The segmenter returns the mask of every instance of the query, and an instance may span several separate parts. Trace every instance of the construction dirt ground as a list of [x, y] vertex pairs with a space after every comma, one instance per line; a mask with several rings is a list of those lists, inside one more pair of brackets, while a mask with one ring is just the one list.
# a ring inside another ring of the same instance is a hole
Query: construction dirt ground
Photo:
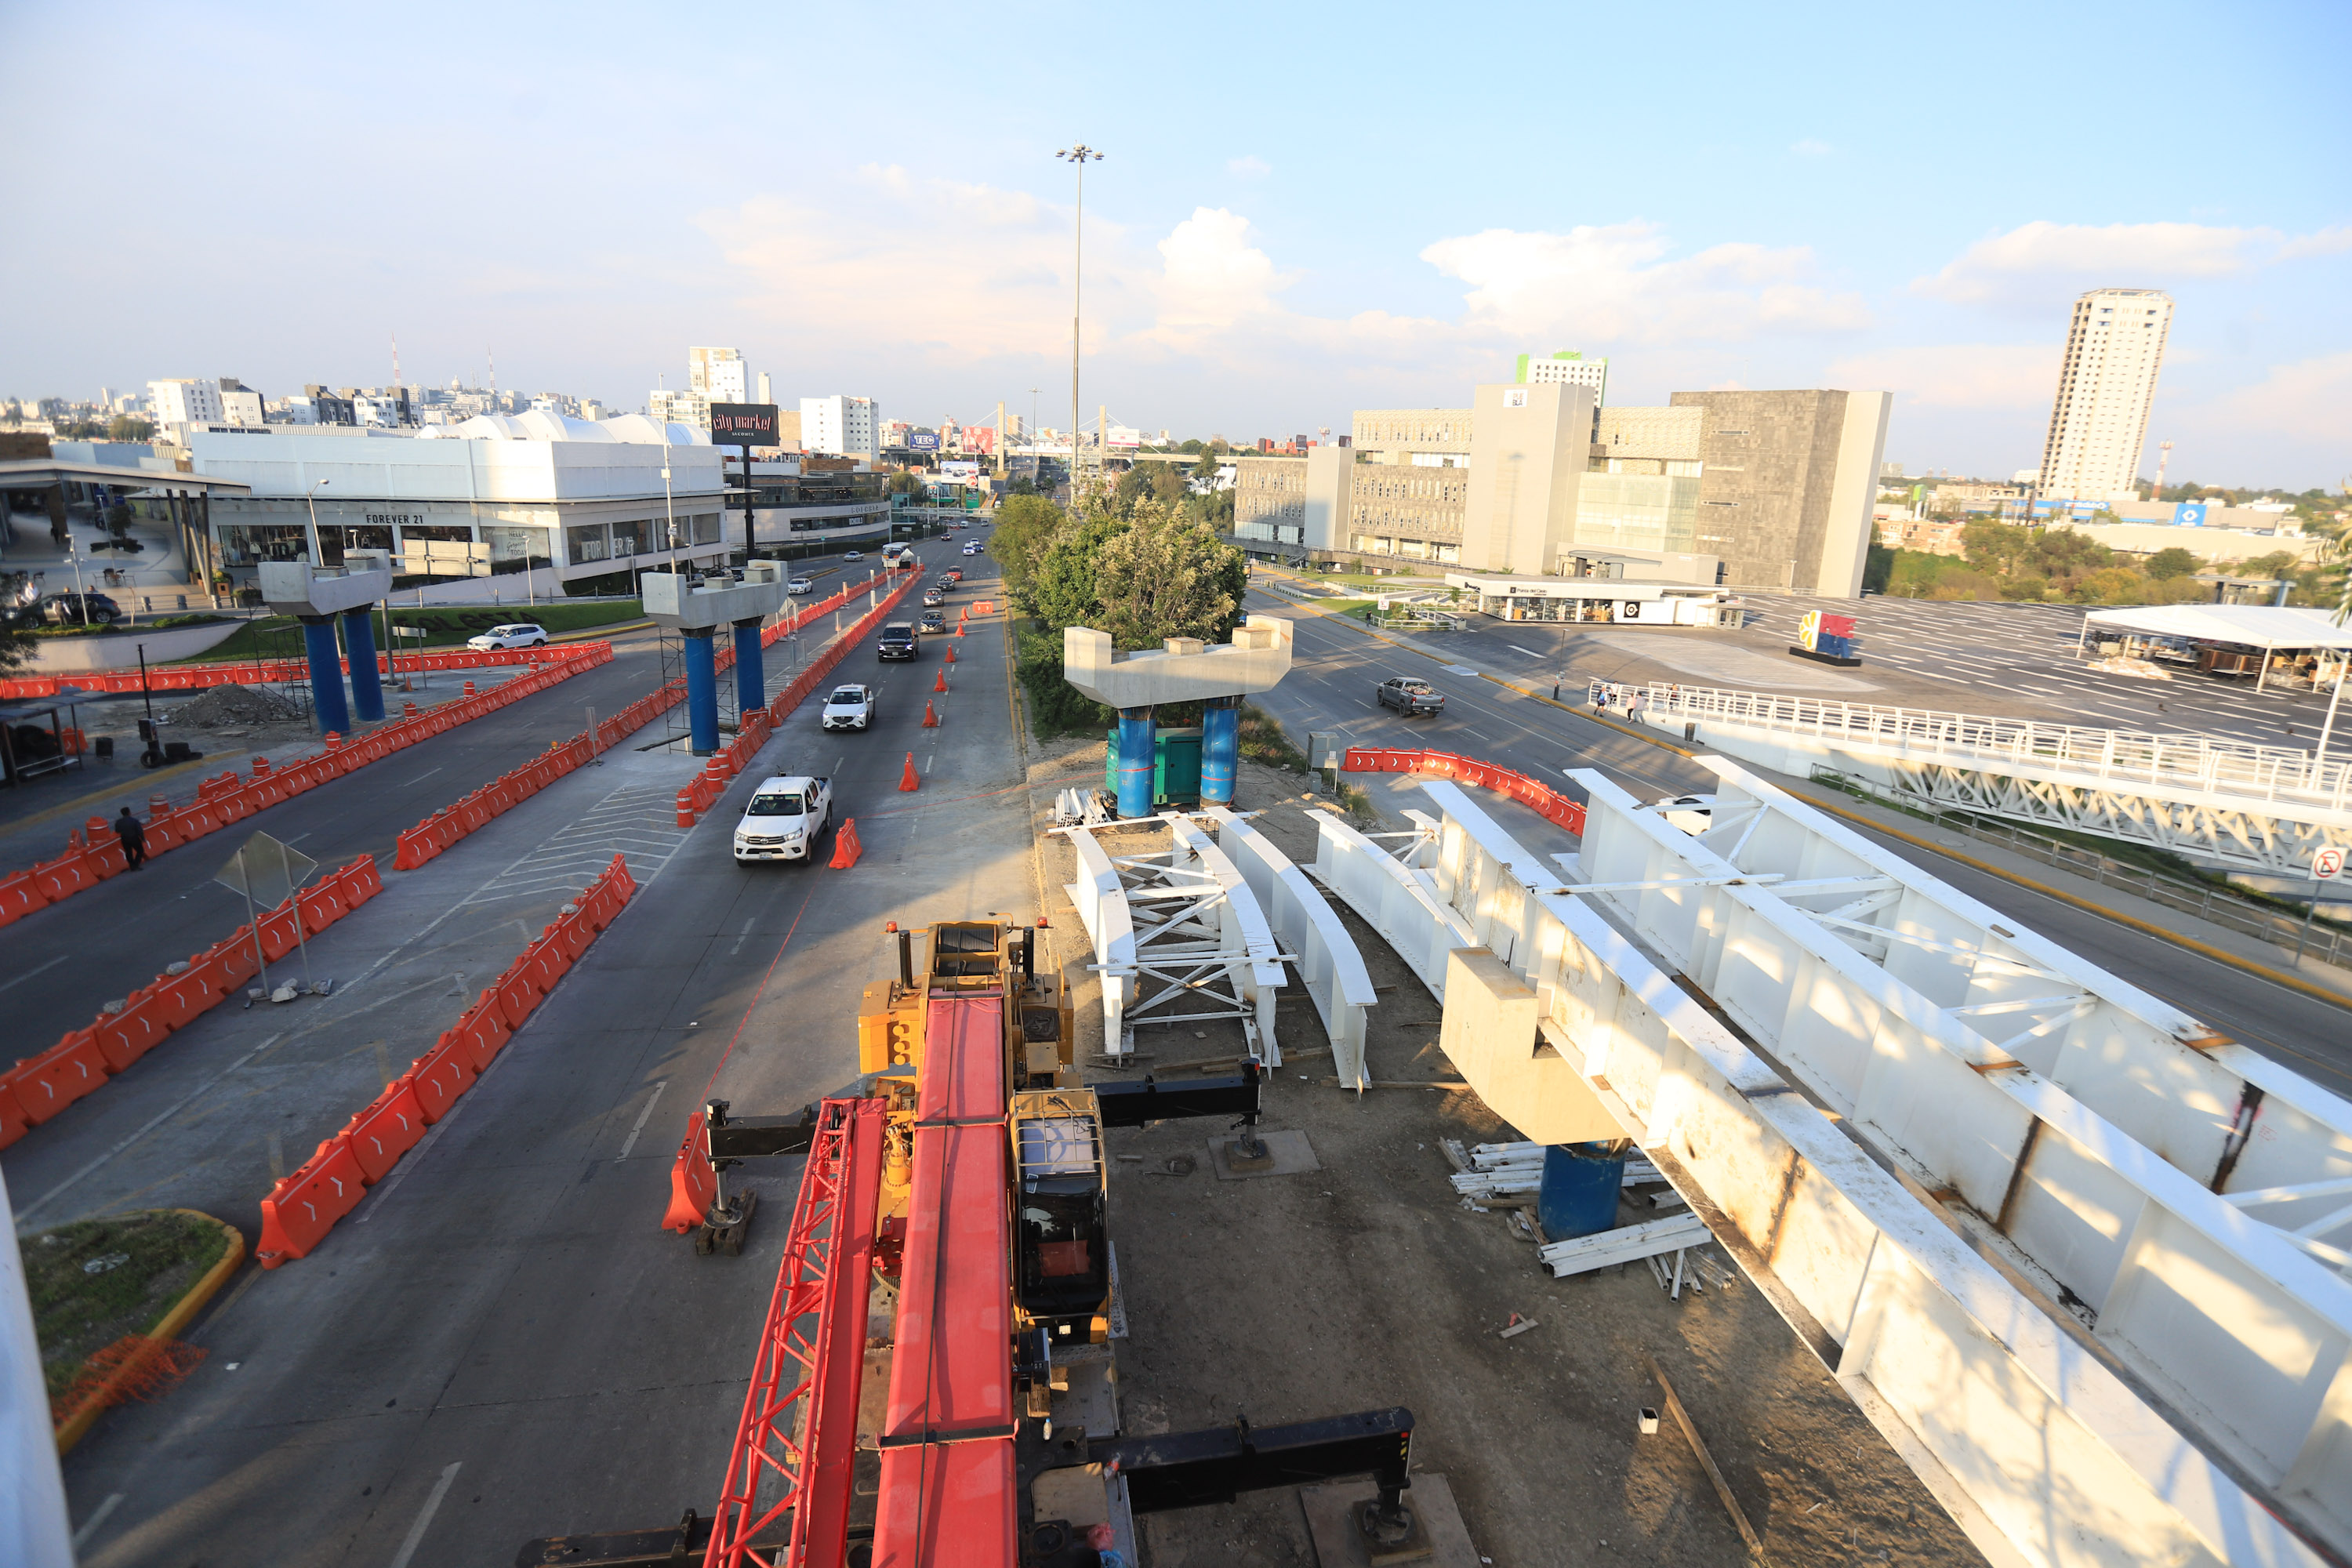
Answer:
[[[1744, 1277], [1671, 1299], [1643, 1264], [1555, 1280], [1513, 1228], [1507, 1199], [1485, 1214], [1465, 1208], [1440, 1142], [1503, 1142], [1521, 1136], [1470, 1092], [1395, 1087], [1342, 1092], [1313, 1008], [1297, 988], [1285, 991], [1278, 1017], [1286, 1065], [1268, 1075], [1264, 1129], [1304, 1131], [1319, 1171], [1220, 1181], [1207, 1143], [1224, 1125], [1182, 1121], [1109, 1132], [1111, 1226], [1129, 1336], [1116, 1344], [1122, 1435], [1136, 1436], [1249, 1422], [1259, 1426], [1402, 1405], [1414, 1413], [1413, 1469], [1444, 1477], [1482, 1563], [1511, 1568], [1599, 1563], [1713, 1564], [1748, 1560], [1741, 1534], [1671, 1416], [1644, 1436], [1638, 1415], [1666, 1404], [1643, 1353], [1663, 1367], [1771, 1561], [1785, 1564], [1980, 1564], [1979, 1553], [1767, 1300]], [[1099, 998], [1086, 933], [1066, 893], [1076, 858], [1045, 811], [1037, 817], [1039, 895], [1051, 918], [1051, 952], [1075, 981], [1081, 1055], [1095, 1078], [1196, 1077], [1194, 1063], [1233, 1064], [1244, 1043], [1236, 1022], [1139, 1028], [1132, 1063], [1104, 1063]], [[1286, 1489], [1139, 1521], [1145, 1568], [1274, 1568], [1318, 1563], [1297, 1490]], [[1387, 945], [1334, 899], [1379, 988], [1366, 1059], [1375, 1083], [1444, 1083], [1459, 1077], [1436, 1047], [1439, 1005]], [[1314, 812], [1335, 809], [1320, 782], [1244, 762], [1235, 803], [1297, 865], [1314, 862]], [[1032, 744], [1032, 802], [1042, 807], [1103, 744]], [[1423, 798], [1401, 778], [1374, 790], [1373, 808], [1393, 830]], [[1164, 848], [1167, 831], [1155, 825], [1103, 833], [1112, 856]], [[1626, 1203], [1622, 1223], [1657, 1216]], [[1504, 1339], [1515, 1315], [1536, 1325]]]

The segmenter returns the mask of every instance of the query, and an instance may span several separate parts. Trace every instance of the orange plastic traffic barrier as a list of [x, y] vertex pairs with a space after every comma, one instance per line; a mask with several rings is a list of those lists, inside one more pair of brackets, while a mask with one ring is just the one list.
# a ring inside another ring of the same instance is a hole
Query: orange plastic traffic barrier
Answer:
[[225, 994], [231, 994], [257, 977], [260, 959], [256, 952], [250, 926], [241, 926], [228, 938], [215, 945], [205, 956], [217, 966]]
[[345, 1138], [340, 1135], [320, 1144], [312, 1160], [277, 1184], [262, 1204], [263, 1226], [255, 1254], [264, 1268], [275, 1268], [289, 1260], [306, 1257], [341, 1217], [356, 1206], [366, 1186], [359, 1163]]
[[315, 936], [341, 919], [347, 910], [341, 896], [340, 875], [323, 879], [310, 887], [299, 890], [296, 897], [305, 937]]
[[939, 693], [944, 693], [949, 689], [945, 679], [945, 671], [942, 668], [936, 672], [933, 691]]
[[346, 867], [339, 873], [342, 886], [342, 895], [347, 910], [357, 908], [380, 893], [383, 886], [379, 868], [372, 857], [364, 857]]
[[701, 1225], [718, 1191], [716, 1173], [709, 1159], [703, 1134], [705, 1113], [698, 1110], [690, 1115], [687, 1132], [675, 1161], [671, 1176], [671, 1198], [661, 1225], [664, 1228], [684, 1235]]
[[275, 963], [298, 948], [299, 941], [299, 918], [289, 901], [260, 918], [259, 931], [262, 952], [268, 962]]
[[152, 1010], [149, 997], [132, 997], [121, 1010], [103, 1018], [91, 1029], [110, 1074], [123, 1071], [163, 1039], [170, 1030], [158, 1010]]
[[108, 1076], [105, 1059], [97, 1042], [94, 1029], [74, 1031], [47, 1051], [19, 1064], [13, 1076], [16, 1097], [29, 1121], [36, 1125], [45, 1122], [70, 1104], [102, 1087]]
[[404, 1080], [413, 1084], [424, 1119], [429, 1124], [438, 1121], [472, 1083], [476, 1075], [461, 1049], [447, 1046], [436, 1046], [436, 1049], [417, 1060]]
[[47, 906], [50, 900], [37, 884], [32, 872], [25, 871], [0, 878], [0, 925], [5, 925]]
[[927, 700], [924, 718], [921, 722], [921, 727], [935, 728], [940, 726], [940, 721], [932, 703]]
[[486, 1069], [499, 1049], [512, 1037], [513, 1031], [506, 1020], [495, 989], [484, 989], [479, 1002], [462, 1017], [452, 1034], [464, 1044], [467, 1056], [477, 1075]]
[[906, 760], [899, 786], [900, 792], [914, 792], [919, 789], [920, 779], [912, 763], [911, 751], [906, 754]]
[[387, 1088], [380, 1098], [354, 1118], [343, 1135], [367, 1184], [381, 1181], [404, 1152], [419, 1142], [427, 1127], [412, 1081], [404, 1077]]
[[501, 977], [496, 988], [499, 1010], [510, 1030], [520, 1028], [536, 1005], [540, 995], [520, 960]]
[[0, 1150], [8, 1147], [23, 1136], [30, 1124], [24, 1109], [15, 1092], [15, 1074], [0, 1075]]
[[845, 818], [836, 831], [835, 853], [829, 866], [833, 869], [845, 869], [853, 868], [862, 854], [862, 842], [856, 831], [855, 818]]

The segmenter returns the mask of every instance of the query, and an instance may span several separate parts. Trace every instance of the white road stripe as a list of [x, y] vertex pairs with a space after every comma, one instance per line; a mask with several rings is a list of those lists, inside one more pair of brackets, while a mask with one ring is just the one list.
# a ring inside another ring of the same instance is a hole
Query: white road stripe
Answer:
[[407, 1568], [462, 1465], [462, 1461], [450, 1464], [442, 1471], [425, 1505], [398, 1552], [393, 1560], [390, 1568]]
[[666, 1088], [667, 1079], [657, 1081], [635, 1123], [615, 1161], [625, 1161], [646, 1125], [655, 1107]]

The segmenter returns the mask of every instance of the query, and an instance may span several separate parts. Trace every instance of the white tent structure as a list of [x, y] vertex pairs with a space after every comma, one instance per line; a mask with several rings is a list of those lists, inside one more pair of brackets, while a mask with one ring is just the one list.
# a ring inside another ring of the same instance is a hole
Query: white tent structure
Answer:
[[2352, 626], [2339, 626], [2330, 612], [2317, 608], [2217, 605], [2175, 605], [2093, 611], [2084, 616], [2084, 639], [2098, 629], [2132, 637], [2197, 641], [2261, 650], [2265, 656], [2257, 690], [2267, 675], [2268, 657], [2282, 650], [2323, 650], [2335, 656], [2327, 661], [2340, 665], [2352, 654]]

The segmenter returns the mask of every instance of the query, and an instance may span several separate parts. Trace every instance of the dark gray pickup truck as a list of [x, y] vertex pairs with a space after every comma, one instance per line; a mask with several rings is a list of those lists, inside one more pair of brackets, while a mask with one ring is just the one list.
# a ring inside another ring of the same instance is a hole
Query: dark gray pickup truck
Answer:
[[1408, 717], [1419, 714], [1433, 715], [1443, 711], [1445, 698], [1432, 689], [1427, 682], [1414, 678], [1397, 677], [1383, 680], [1376, 689], [1377, 700], [1383, 706], [1396, 709]]

